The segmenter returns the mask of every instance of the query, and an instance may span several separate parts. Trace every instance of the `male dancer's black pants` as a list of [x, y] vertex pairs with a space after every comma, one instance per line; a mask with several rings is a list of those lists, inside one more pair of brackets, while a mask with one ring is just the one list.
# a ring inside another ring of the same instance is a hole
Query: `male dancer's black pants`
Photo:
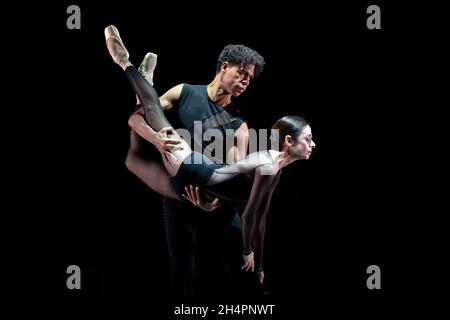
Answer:
[[169, 199], [163, 199], [163, 212], [168, 248], [170, 268], [172, 299], [174, 303], [189, 302], [221, 302], [229, 296], [236, 296], [239, 284], [237, 274], [240, 270], [242, 246], [240, 229], [231, 223], [236, 217], [236, 208], [223, 206], [210, 213], [204, 211], [189, 204]]

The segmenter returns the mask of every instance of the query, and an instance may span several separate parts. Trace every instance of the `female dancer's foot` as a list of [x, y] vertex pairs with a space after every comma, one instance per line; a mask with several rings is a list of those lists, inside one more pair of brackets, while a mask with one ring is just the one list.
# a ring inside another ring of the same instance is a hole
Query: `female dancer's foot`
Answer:
[[[154, 71], [156, 67], [157, 61], [157, 55], [153, 53], [149, 52], [145, 55], [145, 56], [140, 65], [138, 69], [138, 70], [143, 77], [147, 80], [149, 84], [153, 87], [153, 77]], [[136, 104], [139, 106], [141, 103], [139, 98], [136, 94]]]
[[115, 26], [111, 25], [105, 28], [105, 34], [106, 44], [109, 52], [114, 62], [120, 66], [124, 71], [128, 66], [132, 65], [129, 59], [129, 54], [122, 41], [119, 32]]
[[152, 86], [153, 86], [153, 76], [154, 72], [157, 62], [157, 55], [153, 53], [149, 52], [145, 55], [145, 56], [140, 65], [138, 69], [139, 71]]

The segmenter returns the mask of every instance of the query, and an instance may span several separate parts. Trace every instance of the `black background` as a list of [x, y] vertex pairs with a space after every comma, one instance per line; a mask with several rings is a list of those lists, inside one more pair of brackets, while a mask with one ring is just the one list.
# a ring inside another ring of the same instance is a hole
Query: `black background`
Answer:
[[[423, 174], [409, 167], [418, 151], [413, 146], [420, 142], [410, 138], [410, 125], [416, 131], [432, 117], [431, 111], [423, 102], [431, 97], [420, 94], [415, 76], [433, 63], [433, 57], [419, 54], [419, 49], [432, 48], [431, 39], [415, 20], [408, 7], [381, 3], [382, 30], [368, 30], [366, 9], [371, 3], [286, 3], [219, 3], [192, 1], [181, 4], [128, 1], [118, 4], [78, 1], [27, 7], [22, 20], [32, 16], [36, 22], [15, 37], [15, 41], [28, 43], [29, 49], [19, 63], [20, 81], [31, 88], [18, 93], [34, 99], [22, 124], [29, 129], [20, 146], [14, 145], [13, 152], [27, 154], [16, 163], [26, 172], [26, 183], [19, 186], [23, 201], [16, 203], [17, 207], [32, 205], [34, 209], [20, 212], [19, 223], [26, 236], [26, 262], [21, 275], [36, 269], [36, 286], [19, 285], [20, 294], [46, 300], [40, 306], [61, 319], [97, 315], [101, 318], [120, 314], [130, 318], [162, 319], [170, 310], [167, 306], [168, 263], [159, 197], [126, 171], [124, 161], [128, 146], [128, 117], [134, 109], [134, 96], [122, 71], [111, 61], [105, 45], [103, 30], [109, 23], [117, 26], [136, 66], [148, 50], [158, 54], [158, 65], [155, 74], [155, 88], [161, 93], [181, 82], [207, 84], [213, 79], [217, 57], [225, 44], [242, 43], [259, 51], [267, 62], [264, 72], [244, 95], [236, 100], [251, 128], [267, 128], [278, 118], [287, 114], [301, 115], [310, 120], [317, 148], [309, 161], [299, 162], [285, 169], [270, 212], [266, 247], [266, 280], [279, 316], [312, 314], [316, 317], [344, 316], [361, 319], [418, 310], [422, 304], [414, 303], [425, 291], [419, 288], [433, 282], [431, 273], [423, 277], [423, 253], [432, 266], [431, 250], [421, 242], [427, 227], [420, 214], [434, 213], [433, 204], [423, 205], [414, 185]], [[82, 291], [68, 291], [65, 285], [67, 265], [78, 264], [82, 271]], [[366, 268], [373, 264], [380, 266], [382, 274], [382, 290], [368, 290]], [[66, 9], [72, 3], [81, 7], [81, 30], [68, 30]]]

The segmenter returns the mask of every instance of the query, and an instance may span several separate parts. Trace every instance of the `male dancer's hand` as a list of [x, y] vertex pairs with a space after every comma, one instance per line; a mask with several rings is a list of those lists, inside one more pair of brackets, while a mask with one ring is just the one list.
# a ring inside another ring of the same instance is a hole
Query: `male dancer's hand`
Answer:
[[185, 187], [186, 194], [183, 194], [183, 197], [191, 202], [193, 205], [198, 207], [204, 210], [209, 212], [214, 210], [220, 206], [219, 199], [220, 198], [215, 198], [212, 202], [207, 202], [203, 201], [200, 195], [199, 188], [191, 185], [189, 187]]
[[174, 135], [174, 129], [170, 127], [166, 127], [157, 132], [152, 129], [145, 121], [144, 116], [144, 111], [142, 107], [136, 110], [134, 114], [140, 115], [139, 120], [141, 125], [145, 127], [145, 139], [152, 143], [157, 149], [163, 152], [168, 152], [178, 150], [183, 150], [182, 146], [177, 145], [181, 143], [181, 139], [172, 137], [170, 136]]

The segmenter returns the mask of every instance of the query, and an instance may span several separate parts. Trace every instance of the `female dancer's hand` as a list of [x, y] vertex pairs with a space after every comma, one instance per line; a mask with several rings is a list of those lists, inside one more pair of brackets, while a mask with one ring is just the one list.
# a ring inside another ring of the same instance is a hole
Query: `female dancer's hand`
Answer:
[[258, 270], [260, 271], [256, 271], [257, 276], [260, 283], [263, 284], [264, 278], [264, 271], [262, 270]]
[[206, 202], [202, 200], [199, 192], [199, 188], [197, 187], [194, 188], [191, 184], [190, 187], [185, 187], [186, 194], [183, 194], [183, 197], [191, 202], [193, 205], [198, 207], [204, 210], [209, 212], [214, 210], [220, 206], [219, 202], [219, 198], [215, 198], [214, 200], [210, 202]]
[[249, 271], [249, 269], [252, 273], [254, 270], [254, 266], [255, 264], [254, 259], [254, 255], [253, 251], [248, 255], [244, 255], [243, 253], [244, 264], [245, 265], [241, 266], [241, 270]]

